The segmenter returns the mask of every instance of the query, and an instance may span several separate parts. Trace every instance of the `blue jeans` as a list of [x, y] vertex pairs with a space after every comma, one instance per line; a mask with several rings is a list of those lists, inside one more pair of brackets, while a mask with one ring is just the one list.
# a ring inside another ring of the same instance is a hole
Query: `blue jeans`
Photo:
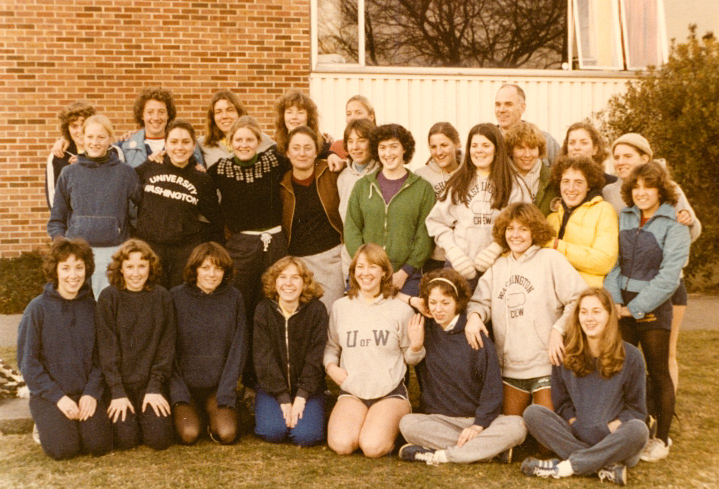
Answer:
[[321, 392], [308, 398], [301, 418], [295, 427], [290, 429], [286, 426], [279, 403], [276, 398], [258, 388], [256, 392], [255, 405], [255, 433], [263, 439], [270, 442], [277, 443], [281, 442], [288, 438], [295, 444], [301, 446], [311, 446], [321, 442], [325, 437], [324, 414], [324, 396]]

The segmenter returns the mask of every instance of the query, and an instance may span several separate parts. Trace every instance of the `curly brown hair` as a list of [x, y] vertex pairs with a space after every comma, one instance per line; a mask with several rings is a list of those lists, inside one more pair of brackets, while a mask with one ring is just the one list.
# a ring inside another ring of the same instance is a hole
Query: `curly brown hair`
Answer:
[[223, 139], [225, 135], [216, 124], [214, 114], [215, 104], [221, 100], [225, 100], [235, 107], [239, 117], [247, 115], [246, 109], [236, 94], [229, 90], [220, 90], [214, 93], [209, 104], [207, 114], [207, 121], [206, 134], [204, 144], [212, 147], [217, 146], [218, 142]]
[[428, 299], [433, 289], [439, 288], [442, 293], [453, 298], [456, 302], [456, 313], [464, 313], [468, 303], [472, 295], [472, 290], [469, 284], [465, 278], [455, 270], [451, 268], [441, 268], [433, 271], [423, 276], [420, 283], [419, 297], [424, 301], [426, 307], [428, 307]]
[[54, 287], [57, 288], [59, 282], [57, 269], [59, 264], [67, 259], [71, 256], [83, 261], [85, 265], [85, 280], [89, 279], [94, 272], [95, 267], [93, 251], [86, 241], [78, 238], [69, 240], [61, 237], [53, 241], [49, 250], [43, 257], [43, 271], [48, 281], [53, 283]]
[[676, 207], [678, 199], [678, 194], [676, 190], [676, 186], [670, 177], [669, 173], [663, 166], [654, 161], [640, 165], [634, 168], [627, 179], [622, 185], [621, 190], [622, 199], [629, 208], [635, 205], [632, 196], [632, 189], [637, 186], [638, 180], [642, 179], [645, 186], [659, 189], [659, 204], [668, 203]]
[[263, 293], [269, 299], [277, 302], [279, 297], [276, 288], [276, 283], [279, 276], [285, 269], [292, 265], [296, 267], [303, 281], [303, 288], [299, 299], [302, 304], [309, 303], [312, 299], [322, 297], [324, 293], [323, 289], [313, 278], [314, 274], [299, 257], [291, 256], [285, 256], [276, 262], [263, 273], [262, 278]]
[[95, 115], [96, 111], [94, 107], [88, 103], [79, 101], [70, 104], [59, 112], [58, 117], [60, 120], [60, 131], [63, 137], [69, 142], [73, 141], [69, 131], [69, 126], [75, 121], [81, 118], [85, 119], [93, 115]]
[[122, 263], [130, 258], [130, 254], [137, 252], [141, 253], [141, 259], [149, 261], [149, 275], [147, 280], [144, 285], [144, 290], [152, 290], [157, 283], [161, 274], [161, 266], [159, 258], [147, 243], [134, 237], [124, 242], [117, 251], [113, 254], [111, 263], [108, 265], [107, 274], [110, 284], [120, 290], [127, 289], [122, 271]]
[[541, 246], [553, 239], [555, 235], [555, 231], [547, 221], [545, 217], [537, 207], [531, 203], [513, 203], [506, 207], [497, 218], [492, 231], [492, 235], [495, 241], [505, 249], [509, 248], [506, 238], [506, 232], [507, 228], [512, 221], [517, 221], [526, 226], [530, 229], [533, 243]]
[[[565, 350], [564, 366], [579, 377], [585, 376], [598, 369], [602, 378], [609, 378], [622, 370], [624, 361], [626, 355], [621, 335], [619, 331], [618, 321], [615, 311], [615, 304], [609, 292], [605, 289], [592, 287], [585, 290], [580, 294], [570, 317], [567, 323], [564, 340]], [[608, 321], [603, 331], [600, 341], [600, 354], [595, 365], [595, 360], [591, 354], [586, 335], [582, 329], [579, 318], [582, 302], [585, 297], [597, 297], [608, 314]]]
[[379, 162], [378, 147], [380, 142], [392, 139], [397, 139], [403, 147], [403, 160], [405, 165], [409, 164], [415, 152], [415, 141], [410, 131], [398, 124], [384, 124], [375, 128], [370, 135], [370, 149], [372, 154], [372, 158]]
[[350, 265], [349, 272], [349, 277], [350, 287], [347, 295], [351, 298], [356, 298], [359, 294], [360, 288], [355, 275], [355, 271], [360, 255], [364, 255], [369, 263], [378, 265], [383, 269], [383, 274], [380, 291], [384, 298], [394, 297], [398, 292], [392, 281], [393, 269], [390, 261], [384, 249], [380, 246], [374, 243], [365, 243], [359, 247]]
[[176, 109], [173, 96], [170, 91], [159, 87], [144, 88], [138, 96], [135, 101], [133, 109], [134, 120], [140, 127], [144, 128], [144, 124], [143, 115], [146, 103], [150, 100], [155, 100], [165, 104], [168, 115], [168, 124], [174, 120], [176, 116]]
[[596, 165], [592, 160], [587, 157], [582, 156], [576, 157], [565, 156], [557, 157], [552, 167], [551, 178], [552, 183], [558, 190], [560, 187], [560, 183], [565, 172], [569, 169], [573, 169], [582, 173], [587, 182], [589, 191], [603, 187], [605, 182], [604, 174], [603, 170]]
[[508, 130], [504, 136], [508, 155], [511, 159], [515, 147], [525, 146], [529, 148], [538, 148], [539, 152], [539, 159], [543, 159], [547, 156], [546, 143], [546, 138], [540, 129], [535, 125], [528, 122], [522, 121], [517, 124]]
[[186, 283], [192, 285], [196, 285], [197, 281], [197, 270], [203, 263], [208, 258], [212, 264], [223, 269], [224, 274], [221, 284], [229, 283], [232, 279], [234, 274], [233, 262], [228, 252], [222, 246], [215, 242], [207, 242], [199, 245], [194, 248], [187, 262], [183, 271], [183, 278]]
[[592, 159], [596, 165], [603, 169], [604, 165], [604, 161], [611, 155], [604, 139], [597, 129], [588, 121], [582, 121], [570, 125], [567, 131], [561, 150], [561, 155], [568, 155], [568, 143], [570, 136], [573, 131], [583, 129], [589, 134], [593, 144], [597, 151], [592, 157]]
[[[307, 122], [306, 126], [313, 130], [315, 133], [320, 134], [319, 127], [319, 116], [317, 106], [311, 98], [299, 90], [294, 89], [289, 91], [278, 100], [275, 105], [275, 140], [277, 144], [277, 149], [280, 154], [285, 155], [287, 150], [289, 132], [285, 123], [285, 111], [291, 107], [296, 107], [307, 111]], [[323, 144], [319, 144], [321, 150]]]

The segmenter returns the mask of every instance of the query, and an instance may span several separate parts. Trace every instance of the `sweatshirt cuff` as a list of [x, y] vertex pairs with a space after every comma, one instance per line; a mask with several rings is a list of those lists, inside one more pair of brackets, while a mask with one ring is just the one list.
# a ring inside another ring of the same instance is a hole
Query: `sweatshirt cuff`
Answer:
[[487, 429], [490, 425], [497, 417], [497, 415], [489, 416], [484, 413], [475, 417], [474, 425], [480, 426], [484, 429]]
[[110, 387], [111, 395], [112, 400], [116, 399], [124, 398], [128, 397], [124, 389], [124, 387], [121, 383]]
[[88, 395], [94, 398], [99, 401], [102, 397], [103, 391], [102, 387], [95, 386], [91, 386], [87, 385], [84, 390], [82, 394], [83, 395]]
[[44, 397], [54, 404], [58, 404], [57, 403], [60, 399], [66, 395], [59, 387], [56, 387]]
[[633, 303], [635, 301], [632, 301], [626, 306], [627, 308], [635, 319], [640, 319], [644, 318], [645, 314], [645, 312], [638, 309], [636, 307]]
[[426, 353], [424, 346], [420, 350], [416, 352], [411, 349], [411, 347], [407, 347], [405, 354], [405, 360], [408, 366], [413, 366], [417, 364], [425, 357]]
[[234, 391], [231, 393], [225, 394], [221, 394], [216, 397], [216, 400], [218, 407], [229, 407], [234, 408], [236, 405], [236, 401], [237, 399]]
[[301, 397], [305, 399], [305, 400], [308, 399], [309, 395], [309, 392], [304, 389], [300, 388], [297, 390], [296, 397]]
[[162, 394], [161, 383], [154, 379], [150, 379], [147, 386], [145, 393], [160, 394]]
[[410, 265], [406, 263], [401, 267], [401, 270], [405, 271], [406, 274], [407, 272], [408, 277], [415, 273], [417, 269], [411, 265]]
[[290, 395], [288, 392], [284, 392], [279, 395], [276, 398], [279, 404], [291, 404], [292, 400]]

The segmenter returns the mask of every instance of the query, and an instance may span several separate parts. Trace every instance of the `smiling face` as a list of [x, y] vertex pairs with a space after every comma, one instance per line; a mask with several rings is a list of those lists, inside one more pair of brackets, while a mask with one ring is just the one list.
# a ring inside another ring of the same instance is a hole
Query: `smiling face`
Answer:
[[475, 134], [472, 138], [470, 146], [470, 159], [476, 170], [485, 172], [489, 172], [495, 156], [495, 146], [488, 138], [481, 134]]
[[196, 284], [199, 289], [205, 293], [208, 294], [212, 292], [221, 284], [224, 277], [224, 268], [217, 266], [209, 257], [204, 259], [196, 271], [197, 273], [197, 280]]
[[355, 268], [354, 273], [361, 292], [366, 296], [375, 297], [380, 294], [383, 275], [383, 269], [379, 264], [370, 263], [365, 254], [362, 253], [358, 256]]
[[121, 269], [126, 289], [132, 292], [138, 292], [142, 290], [149, 276], [150, 270], [150, 265], [149, 260], [142, 258], [142, 253], [138, 251], [129, 254], [129, 258], [122, 262]]
[[526, 107], [525, 103], [521, 98], [515, 88], [510, 86], [500, 89], [497, 93], [495, 100], [495, 115], [499, 126], [504, 131], [516, 125], [521, 119]]
[[508, 225], [505, 232], [505, 238], [512, 253], [515, 258], [519, 258], [533, 243], [532, 233], [530, 228], [522, 222], [513, 219]]
[[166, 139], [165, 145], [165, 149], [169, 158], [173, 165], [182, 168], [184, 168], [187, 164], [194, 151], [195, 144], [189, 132], [185, 129], [177, 127], [171, 130]]
[[654, 214], [661, 204], [660, 199], [660, 193], [658, 188], [654, 187], [647, 187], [643, 178], [638, 178], [636, 184], [632, 189], [632, 199], [635, 205], [642, 211], [643, 217], [648, 218], [654, 215]]
[[142, 118], [144, 123], [145, 133], [146, 137], [151, 138], [159, 138], [165, 136], [165, 129], [169, 119], [167, 107], [165, 103], [154, 99], [151, 99], [146, 102], [143, 112]]
[[78, 148], [83, 148], [83, 132], [82, 127], [86, 117], [79, 117], [68, 124], [68, 131], [72, 139], [75, 143]]
[[301, 133], [295, 133], [288, 143], [287, 155], [292, 165], [295, 176], [302, 178], [307, 178], [314, 168], [314, 164], [317, 154], [317, 149], [315, 141], [309, 135]]
[[231, 143], [235, 156], [242, 161], [250, 161], [257, 153], [257, 149], [259, 145], [259, 141], [256, 135], [248, 128], [244, 127], [238, 129], [233, 135]]
[[393, 138], [381, 141], [378, 144], [377, 150], [379, 158], [384, 170], [391, 172], [399, 170], [404, 164], [403, 156], [404, 152], [404, 149], [400, 141], [396, 138]]
[[438, 287], [434, 287], [430, 292], [428, 296], [427, 305], [430, 313], [435, 321], [443, 328], [447, 327], [457, 314], [457, 301], [451, 296], [446, 294]]
[[297, 306], [304, 286], [304, 281], [300, 272], [295, 264], [290, 263], [286, 268], [281, 271], [276, 280], [275, 286], [280, 304], [284, 307], [289, 306], [293, 308]]
[[287, 130], [289, 132], [296, 127], [301, 126], [307, 125], [308, 117], [308, 113], [306, 109], [295, 106], [291, 106], [285, 109], [284, 115], [284, 119]]
[[457, 154], [457, 147], [452, 140], [445, 135], [440, 133], [430, 135], [429, 142], [430, 153], [433, 160], [442, 170], [449, 173], [454, 171], [459, 166], [456, 158]]
[[581, 327], [588, 339], [596, 340], [600, 339], [608, 323], [610, 311], [607, 311], [598, 297], [594, 296], [584, 296], [579, 304], [578, 319]]
[[84, 261], [75, 257], [75, 255], [69, 255], [65, 260], [58, 263], [57, 268], [58, 281], [57, 290], [62, 297], [69, 300], [74, 299], [78, 294], [85, 281], [86, 275], [86, 270]]
[[239, 116], [237, 109], [229, 100], [221, 99], [214, 104], [214, 121], [218, 128], [226, 135], [233, 123]]
[[592, 159], [597, 153], [599, 148], [595, 146], [590, 134], [589, 134], [587, 130], [580, 128], [581, 129], [576, 129], [570, 132], [567, 139], [567, 146], [568, 156], [575, 157], [583, 156]]
[[620, 179], [626, 180], [633, 169], [638, 166], [649, 162], [649, 156], [645, 154], [641, 154], [634, 146], [620, 143], [615, 146], [613, 152], [615, 170]]
[[89, 123], [84, 130], [84, 148], [88, 156], [96, 158], [104, 156], [106, 154], [111, 143], [110, 136], [104, 127], [98, 123]]
[[562, 175], [560, 182], [560, 193], [563, 201], [570, 209], [576, 207], [582, 203], [586, 197], [589, 189], [587, 181], [583, 173], [579, 170], [572, 168], [568, 168]]
[[363, 104], [356, 100], [353, 100], [348, 103], [346, 107], [346, 123], [350, 122], [357, 119], [372, 119], [372, 118], [369, 112]]
[[370, 141], [368, 137], [360, 135], [356, 130], [352, 130], [347, 139], [347, 145], [348, 153], [353, 162], [363, 165], [367, 164], [371, 157]]
[[539, 148], [537, 147], [531, 148], [525, 145], [513, 147], [512, 159], [519, 173], [525, 175], [531, 171], [539, 158]]

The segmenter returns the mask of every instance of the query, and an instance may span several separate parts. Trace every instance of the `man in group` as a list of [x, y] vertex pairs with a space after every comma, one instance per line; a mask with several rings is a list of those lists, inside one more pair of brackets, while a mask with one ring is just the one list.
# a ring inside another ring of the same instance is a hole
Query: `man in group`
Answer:
[[[524, 91], [518, 85], [512, 84], [504, 84], [498, 91], [495, 98], [495, 115], [500, 129], [504, 135], [510, 129], [523, 120], [522, 117], [526, 109], [526, 99]], [[542, 131], [546, 139], [547, 155], [543, 162], [546, 166], [550, 166], [554, 160], [560, 153], [561, 149], [556, 140], [547, 131]]]

